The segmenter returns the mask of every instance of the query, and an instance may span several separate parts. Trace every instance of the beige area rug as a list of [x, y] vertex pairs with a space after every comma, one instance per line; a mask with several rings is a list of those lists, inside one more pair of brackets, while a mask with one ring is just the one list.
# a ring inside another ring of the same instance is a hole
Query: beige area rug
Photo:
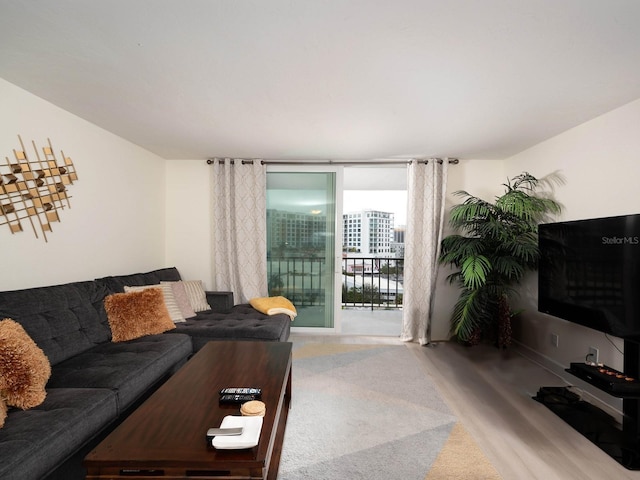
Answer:
[[501, 479], [496, 471], [441, 397], [425, 367], [406, 345], [376, 345], [296, 342], [294, 343], [292, 376], [293, 394], [284, 442], [278, 480], [380, 480]]
[[456, 423], [452, 429], [450, 435], [424, 480], [501, 480], [501, 477], [489, 461], [471, 436], [460, 423]]

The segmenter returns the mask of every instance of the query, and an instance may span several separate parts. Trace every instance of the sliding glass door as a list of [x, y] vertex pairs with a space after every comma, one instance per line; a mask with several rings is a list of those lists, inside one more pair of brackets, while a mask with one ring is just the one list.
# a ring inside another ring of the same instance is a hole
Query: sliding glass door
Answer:
[[336, 217], [339, 206], [336, 201], [338, 171], [291, 171], [292, 167], [269, 167], [267, 175], [267, 262], [270, 295], [282, 295], [293, 301], [299, 314], [291, 326], [334, 329], [336, 308], [336, 273], [339, 268], [337, 264], [337, 226]]

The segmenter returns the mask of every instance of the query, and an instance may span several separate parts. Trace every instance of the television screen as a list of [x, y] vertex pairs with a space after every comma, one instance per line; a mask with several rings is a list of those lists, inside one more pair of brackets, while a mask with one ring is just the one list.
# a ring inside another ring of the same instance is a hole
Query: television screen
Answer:
[[543, 224], [539, 224], [539, 238], [540, 258], [538, 274], [538, 311], [545, 313], [619, 337], [640, 342], [640, 215], [622, 216]]

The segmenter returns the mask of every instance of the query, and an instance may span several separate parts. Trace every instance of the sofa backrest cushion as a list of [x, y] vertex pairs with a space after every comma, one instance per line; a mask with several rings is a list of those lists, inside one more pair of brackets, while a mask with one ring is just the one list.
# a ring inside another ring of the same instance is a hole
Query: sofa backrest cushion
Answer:
[[103, 303], [104, 299], [108, 292], [104, 286], [95, 282], [87, 281], [67, 284], [12, 291], [0, 292], [0, 318], [10, 318], [21, 324], [26, 332], [43, 351], [53, 365], [89, 349], [97, 344], [110, 341], [111, 334]]
[[102, 284], [112, 293], [123, 293], [125, 286], [133, 286], [154, 285], [159, 284], [163, 281], [172, 282], [182, 280], [179, 273], [175, 266], [156, 270], [150, 272], [116, 276], [110, 276], [97, 279], [96, 282]]

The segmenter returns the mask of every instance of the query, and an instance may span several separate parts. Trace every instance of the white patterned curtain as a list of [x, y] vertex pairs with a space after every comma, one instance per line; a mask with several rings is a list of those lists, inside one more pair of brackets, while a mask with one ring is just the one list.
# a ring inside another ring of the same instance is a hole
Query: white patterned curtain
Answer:
[[430, 159], [426, 162], [413, 160], [408, 167], [408, 204], [407, 227], [405, 241], [405, 255], [403, 307], [403, 321], [401, 337], [402, 341], [416, 341], [423, 345], [430, 343], [430, 327], [432, 308], [438, 268], [438, 262], [444, 222], [444, 213], [448, 165], [448, 160]]
[[227, 159], [213, 159], [213, 215], [212, 252], [214, 272], [214, 289], [221, 291], [233, 291], [235, 303], [246, 303], [252, 298], [268, 295], [266, 253], [266, 166], [258, 160]]

